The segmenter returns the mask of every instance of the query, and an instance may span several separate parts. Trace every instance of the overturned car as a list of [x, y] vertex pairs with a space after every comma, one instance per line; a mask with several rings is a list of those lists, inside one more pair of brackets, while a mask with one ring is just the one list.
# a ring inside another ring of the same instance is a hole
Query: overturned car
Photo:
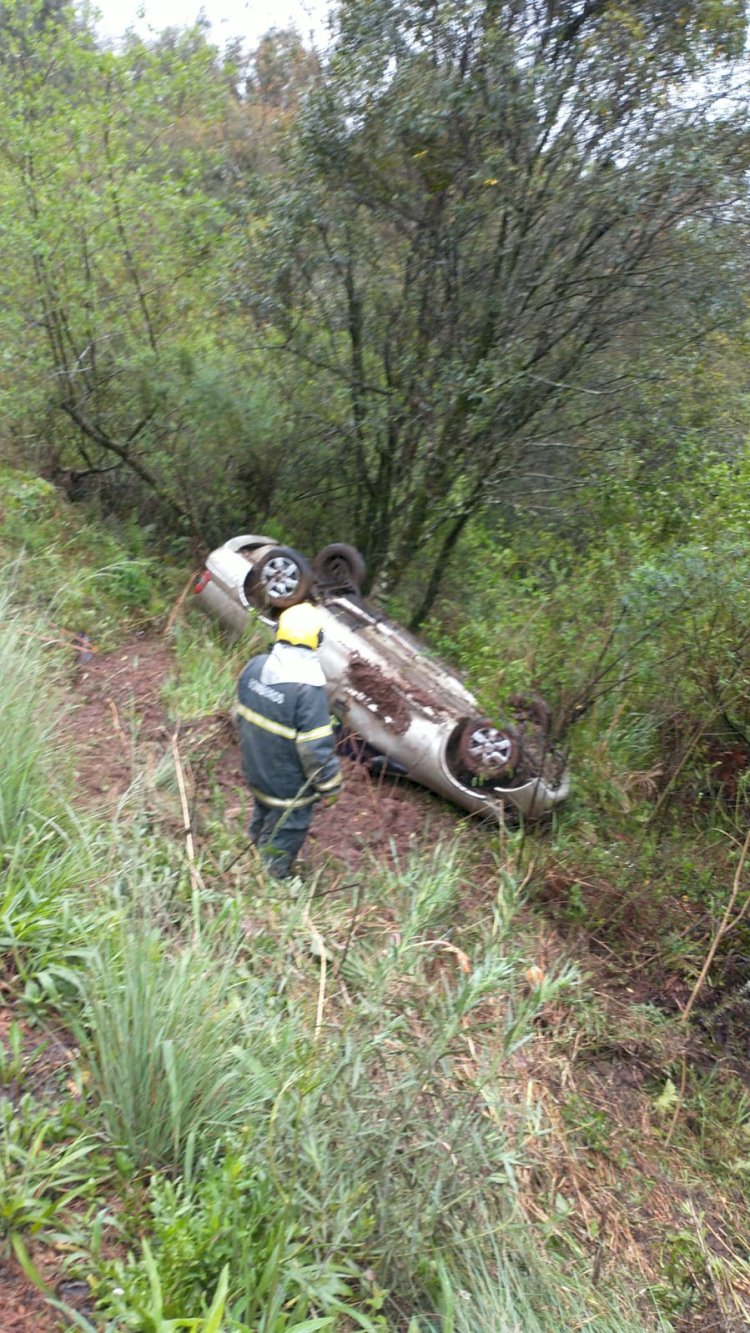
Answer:
[[279, 611], [306, 599], [315, 601], [321, 610], [324, 637], [319, 651], [331, 707], [356, 747], [369, 756], [383, 756], [390, 768], [473, 813], [497, 814], [507, 806], [532, 819], [544, 815], [568, 795], [568, 778], [563, 759], [550, 743], [550, 713], [536, 696], [517, 696], [511, 703], [512, 719], [502, 725], [482, 716], [477, 702], [458, 676], [426, 653], [424, 646], [391, 621], [360, 595], [365, 573], [364, 559], [354, 547], [337, 543], [323, 549], [311, 564], [299, 553], [260, 535], [236, 536], [211, 553], [193, 588], [198, 605], [240, 633], [250, 610], [270, 625]]

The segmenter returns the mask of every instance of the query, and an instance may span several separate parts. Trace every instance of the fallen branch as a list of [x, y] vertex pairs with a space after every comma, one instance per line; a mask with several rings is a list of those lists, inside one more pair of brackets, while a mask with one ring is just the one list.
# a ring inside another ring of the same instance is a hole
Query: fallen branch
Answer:
[[129, 744], [128, 739], [122, 727], [117, 706], [112, 698], [107, 698], [107, 704], [112, 714], [114, 730], [119, 737], [124, 747], [128, 748]]
[[730, 918], [739, 892], [741, 880], [750, 844], [750, 827], [744, 842], [735, 874], [731, 893], [718, 928], [716, 932], [703, 965], [692, 992], [682, 1013], [680, 1021], [685, 1024], [702, 988], [711, 966], [722, 938], [730, 927]]
[[185, 834], [187, 856], [191, 885], [194, 891], [204, 888], [202, 879], [195, 863], [195, 853], [191, 822], [184, 775], [175, 735], [171, 737], [171, 744], [180, 798], [183, 820], [183, 830]]
[[327, 963], [327, 956], [324, 948], [320, 956], [320, 969], [319, 986], [314, 1033], [314, 1041], [317, 1042], [319, 1038], [322, 1026], [326, 989]]
[[194, 584], [198, 571], [191, 574], [188, 580], [171, 610], [163, 632], [164, 637], [168, 636], [191, 588]]
[[[13, 629], [14, 633], [37, 639], [47, 646], [61, 646], [75, 649], [80, 651], [81, 647], [79, 635], [62, 627], [54, 626], [49, 627], [58, 635], [68, 637], [50, 637], [49, 634], [31, 630], [14, 624]], [[85, 650], [93, 655], [99, 651], [89, 640]], [[10, 622], [2, 622], [6, 624]]]
[[683, 1054], [681, 1065], [681, 1076], [680, 1087], [669, 1128], [666, 1136], [665, 1143], [666, 1147], [670, 1144], [684, 1100], [687, 1076], [687, 1062]]

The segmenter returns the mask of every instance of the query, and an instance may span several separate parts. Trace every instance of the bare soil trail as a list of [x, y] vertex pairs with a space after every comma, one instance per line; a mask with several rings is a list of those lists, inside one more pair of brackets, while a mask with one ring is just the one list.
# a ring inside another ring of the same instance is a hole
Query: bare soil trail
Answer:
[[[222, 714], [183, 722], [169, 717], [161, 699], [161, 690], [175, 663], [169, 643], [162, 636], [136, 635], [112, 653], [97, 655], [75, 669], [71, 708], [62, 729], [74, 753], [76, 787], [81, 806], [99, 805], [103, 813], [111, 812], [138, 774], [151, 772], [169, 755], [172, 737], [176, 736], [181, 757], [190, 769], [192, 796], [198, 812], [196, 838], [200, 844], [202, 822], [220, 813], [243, 831], [248, 822], [251, 803], [240, 769], [239, 749], [230, 723]], [[405, 858], [418, 846], [454, 834], [461, 815], [425, 791], [381, 776], [373, 777], [363, 766], [343, 757], [346, 784], [335, 806], [317, 808], [304, 859], [313, 870], [333, 861], [354, 872], [366, 856]]]

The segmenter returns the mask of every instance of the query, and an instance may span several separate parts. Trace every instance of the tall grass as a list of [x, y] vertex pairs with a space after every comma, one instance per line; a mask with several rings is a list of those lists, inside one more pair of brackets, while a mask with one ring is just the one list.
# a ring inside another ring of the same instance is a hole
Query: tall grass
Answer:
[[[396, 1307], [402, 1302], [410, 1308], [425, 1300], [425, 1263], [462, 1230], [467, 1237], [478, 1231], [505, 1231], [516, 1219], [516, 1180], [527, 1124], [525, 1112], [508, 1093], [504, 1075], [515, 1050], [535, 1032], [534, 1020], [541, 1006], [563, 995], [575, 982], [575, 972], [565, 968], [530, 995], [522, 977], [526, 959], [514, 936], [514, 906], [508, 901], [509, 883], [473, 925], [456, 928], [458, 901], [467, 869], [455, 847], [443, 846], [427, 859], [413, 858], [368, 885], [372, 913], [387, 913], [399, 926], [365, 932], [351, 944], [340, 969], [349, 1000], [332, 1018], [323, 1050], [316, 1048], [306, 1067], [301, 1063], [276, 1104], [269, 1156], [282, 1195], [300, 1212], [320, 1254], [341, 1253], [373, 1269]], [[329, 940], [348, 932], [339, 908], [321, 907], [316, 919]]]
[[171, 715], [182, 720], [205, 717], [221, 710], [227, 710], [233, 700], [237, 677], [244, 664], [253, 653], [261, 651], [269, 635], [250, 615], [246, 629], [239, 641], [230, 638], [226, 631], [196, 610], [188, 625], [178, 624], [173, 635], [176, 663], [175, 671], [164, 684], [162, 697]]
[[115, 908], [114, 901], [106, 906], [98, 889], [106, 872], [111, 845], [111, 831], [103, 838], [100, 831], [76, 821], [69, 813], [61, 811], [59, 818], [37, 818], [30, 812], [25, 822], [20, 822], [5, 846], [3, 876], [0, 885], [0, 947], [12, 961], [17, 976], [26, 982], [45, 986], [49, 995], [77, 990], [79, 977], [75, 970], [91, 940], [107, 928]]
[[[108, 956], [100, 975], [98, 1003], [89, 1005], [94, 1085], [104, 1092], [110, 1130], [143, 1152], [154, 1118], [161, 1127], [160, 1160], [179, 1164], [179, 1150], [190, 1159], [184, 1180], [154, 1176], [150, 1192], [151, 1249], [168, 1313], [176, 1319], [200, 1308], [225, 1268], [229, 1276], [225, 1326], [236, 1333], [279, 1333], [299, 1327], [389, 1329], [417, 1333], [552, 1333], [581, 1324], [608, 1333], [633, 1333], [648, 1326], [620, 1295], [608, 1301], [526, 1229], [518, 1203], [517, 1180], [529, 1114], [506, 1089], [510, 1060], [530, 1034], [540, 1006], [564, 995], [576, 979], [569, 969], [547, 978], [532, 996], [522, 981], [525, 958], [516, 938], [510, 877], [479, 921], [447, 937], [465, 869], [454, 848], [442, 848], [420, 865], [416, 858], [370, 885], [372, 911], [391, 914], [403, 931], [366, 932], [352, 942], [341, 970], [348, 1000], [332, 1014], [325, 1033], [310, 1041], [308, 990], [292, 959], [309, 930], [312, 910], [331, 945], [336, 930], [349, 932], [338, 908], [307, 902], [276, 905], [276, 956], [249, 961], [268, 975], [261, 1008], [252, 986], [243, 997], [255, 1037], [268, 1033], [276, 1078], [271, 1102], [256, 1098], [238, 1132], [236, 1119], [206, 1110], [200, 1094], [194, 1103], [201, 1146], [196, 1154], [170, 1136], [182, 1121], [161, 1051], [170, 1015], [184, 1017], [191, 1056], [220, 1083], [227, 1049], [237, 1036], [232, 1024], [206, 1029], [206, 1012], [233, 983], [219, 937], [199, 956], [136, 932]], [[98, 1286], [104, 1311], [141, 1309], [151, 1280], [145, 1254], [133, 1253], [128, 1261], [103, 1267]], [[129, 1127], [113, 1106], [124, 1087], [121, 1104], [141, 1106]], [[274, 1013], [282, 1011], [285, 1042], [274, 1036]], [[471, 1048], [464, 1038], [468, 1016], [473, 1018]], [[186, 1009], [188, 976], [196, 990]]]
[[595, 1333], [642, 1333], [649, 1328], [671, 1333], [672, 1326], [645, 1302], [640, 1306], [636, 1293], [625, 1290], [623, 1286], [598, 1288], [580, 1266], [561, 1263], [518, 1229], [509, 1241], [493, 1237], [482, 1245], [457, 1237], [456, 1245], [434, 1263], [436, 1323], [416, 1321], [412, 1332], [469, 1333], [560, 1333], [564, 1330], [585, 1329]]
[[277, 1074], [264, 1064], [264, 1053], [281, 1045], [270, 1021], [259, 1017], [262, 1000], [256, 989], [242, 979], [231, 950], [220, 951], [217, 938], [193, 944], [165, 936], [148, 917], [132, 910], [124, 915], [119, 930], [90, 953], [82, 978], [85, 1010], [77, 1025], [82, 1053], [89, 1067], [92, 1088], [99, 1098], [112, 1140], [127, 1150], [135, 1164], [184, 1169], [186, 1158], [207, 1151], [231, 1129], [246, 1121], [253, 1122], [275, 1089]]
[[53, 766], [50, 750], [53, 731], [59, 715], [59, 703], [54, 686], [56, 673], [49, 657], [45, 658], [41, 650], [41, 625], [22, 619], [15, 608], [11, 592], [0, 592], [0, 677], [3, 683], [0, 693], [1, 780], [0, 785], [0, 849], [16, 836], [20, 825], [32, 814], [51, 813], [55, 805], [50, 789]]
[[[7, 620], [0, 628], [0, 663], [12, 685], [3, 701], [7, 759], [2, 771], [4, 882], [0, 891], [0, 938], [30, 999], [63, 1015], [76, 1034], [87, 1075], [77, 1081], [106, 1153], [131, 1166], [136, 1186], [119, 1202], [121, 1257], [104, 1260], [92, 1239], [86, 1263], [99, 1271], [94, 1290], [108, 1329], [160, 1327], [172, 1319], [204, 1319], [218, 1289], [226, 1333], [358, 1328], [380, 1333], [557, 1333], [562, 1328], [589, 1327], [601, 1333], [633, 1333], [650, 1322], [621, 1291], [595, 1290], [576, 1265], [574, 1248], [545, 1249], [545, 1235], [524, 1226], [518, 1185], [528, 1131], [543, 1132], [518, 1094], [517, 1052], [534, 1037], [540, 1008], [563, 999], [577, 978], [567, 967], [529, 987], [518, 923], [521, 900], [511, 869], [465, 909], [468, 869], [455, 844], [363, 876], [351, 904], [340, 894], [222, 904], [218, 892], [186, 894], [183, 851], [150, 834], [133, 804], [107, 827], [77, 820], [53, 793], [50, 761], [56, 704], [49, 700], [46, 652], [6, 606]], [[45, 1138], [40, 1139], [32, 1183], [39, 1225], [46, 1226]], [[78, 1162], [61, 1152], [48, 1158], [50, 1175], [70, 1172], [79, 1191]], [[310, 931], [326, 943], [325, 957], [310, 958]], [[10, 1196], [19, 1230], [28, 1224]], [[54, 1226], [65, 1226], [56, 1194]]]

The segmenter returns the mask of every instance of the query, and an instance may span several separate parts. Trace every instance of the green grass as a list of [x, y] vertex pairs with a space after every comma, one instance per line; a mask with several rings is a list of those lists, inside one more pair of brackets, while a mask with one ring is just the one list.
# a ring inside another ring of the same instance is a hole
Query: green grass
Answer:
[[575, 1265], [556, 1265], [541, 1249], [533, 1246], [519, 1229], [510, 1245], [494, 1241], [483, 1248], [459, 1242], [447, 1261], [435, 1260], [437, 1319], [433, 1322], [415, 1320], [411, 1333], [477, 1333], [481, 1330], [491, 1330], [495, 1333], [557, 1333], [561, 1330], [584, 1328], [600, 1333], [636, 1333], [648, 1326], [668, 1332], [672, 1326], [655, 1311], [651, 1323], [647, 1302], [641, 1304], [621, 1286], [613, 1308], [613, 1291], [598, 1292]]
[[194, 610], [185, 621], [177, 625], [174, 635], [176, 662], [174, 671], [163, 687], [162, 697], [171, 716], [177, 720], [185, 721], [228, 710], [233, 702], [237, 678], [246, 661], [254, 654], [263, 651], [269, 636], [253, 617], [248, 617], [247, 632], [238, 640], [230, 636], [217, 624], [209, 620], [199, 610]]
[[82, 508], [69, 504], [50, 483], [29, 473], [0, 466], [0, 565], [15, 566], [13, 582], [26, 603], [44, 618], [47, 638], [64, 640], [72, 633], [87, 632], [98, 649], [109, 648], [127, 628], [162, 619], [178, 594], [185, 575], [179, 567], [173, 569], [149, 550], [149, 536], [136, 523], [109, 527]]
[[[656, 1103], [669, 1078], [680, 1096], [676, 1022], [645, 1003], [609, 1007], [575, 966], [561, 937], [529, 911], [546, 873], [579, 870], [580, 896], [566, 895], [557, 917], [563, 931], [602, 930], [586, 913], [612, 899], [608, 948], [621, 940], [623, 906], [640, 900], [644, 878], [668, 868], [649, 918], [651, 952], [678, 947], [667, 912], [676, 883], [692, 910], [710, 890], [711, 856], [652, 834], [635, 843], [607, 840], [611, 812], [577, 833], [573, 825], [505, 838], [493, 883], [459, 840], [345, 878], [310, 880], [295, 899], [223, 869], [235, 852], [225, 841], [190, 880], [182, 845], [154, 831], [136, 784], [110, 824], [75, 816], [66, 762], [52, 731], [63, 681], [43, 631], [6, 604], [0, 626], [0, 661], [12, 678], [2, 714], [9, 758], [0, 783], [5, 804], [0, 923], [11, 997], [28, 1022], [65, 1025], [78, 1044], [56, 1085], [57, 1104], [25, 1065], [17, 1025], [0, 1051], [0, 1071], [15, 1087], [2, 1104], [5, 1145], [0, 1170], [0, 1216], [6, 1244], [21, 1261], [31, 1240], [61, 1247], [71, 1272], [90, 1278], [97, 1314], [77, 1326], [113, 1333], [192, 1327], [215, 1333], [348, 1333], [357, 1328], [374, 1333], [553, 1333], [578, 1327], [613, 1333], [672, 1329], [681, 1312], [707, 1299], [709, 1278], [729, 1311], [744, 1278], [742, 1252], [719, 1261], [695, 1217], [670, 1227], [650, 1281], [626, 1254], [595, 1275], [596, 1239], [562, 1176], [600, 1159], [628, 1185], [606, 1197], [616, 1219], [633, 1199], [635, 1135], [626, 1138], [615, 1100], [606, 1112], [586, 1096], [587, 1061], [650, 1062], [640, 1114], [648, 1117], [659, 1170], [698, 1180], [707, 1197], [716, 1180], [742, 1187], [748, 1116], [729, 1079], [687, 1077], [671, 1144], [667, 1140], [674, 1102], [665, 1116]], [[219, 632], [189, 616], [177, 633], [178, 669], [166, 695], [179, 717], [223, 707], [249, 645], [228, 651]], [[710, 1163], [713, 1124], [731, 1166]], [[548, 953], [538, 980], [527, 968]]]
[[77, 1025], [82, 1055], [88, 1069], [91, 1089], [100, 1102], [111, 1140], [139, 1167], [183, 1168], [186, 1156], [204, 1153], [231, 1129], [244, 1122], [253, 1122], [271, 1101], [283, 1068], [280, 1058], [284, 1040], [263, 1015], [264, 997], [243, 978], [230, 949], [222, 951], [221, 937], [190, 943], [164, 936], [157, 923], [130, 909], [124, 914], [119, 929], [87, 956], [82, 968], [83, 1012]]
[[15, 1102], [7, 1097], [0, 1098], [0, 1236], [33, 1235], [50, 1226], [73, 1204], [78, 1208], [104, 1187], [108, 1174], [106, 1160], [102, 1159], [97, 1134], [85, 1132], [77, 1106], [70, 1098], [59, 1100], [55, 1106], [37, 1100], [27, 1094]]
[[48, 813], [55, 809], [57, 803], [51, 790], [54, 767], [50, 752], [51, 737], [58, 716], [59, 693], [56, 698], [54, 661], [42, 652], [43, 635], [41, 622], [33, 619], [22, 621], [15, 611], [11, 592], [13, 575], [12, 571], [6, 571], [5, 590], [0, 595], [0, 669], [4, 686], [0, 695], [0, 730], [3, 752], [3, 778], [0, 787], [0, 847], [8, 845], [30, 812]]

